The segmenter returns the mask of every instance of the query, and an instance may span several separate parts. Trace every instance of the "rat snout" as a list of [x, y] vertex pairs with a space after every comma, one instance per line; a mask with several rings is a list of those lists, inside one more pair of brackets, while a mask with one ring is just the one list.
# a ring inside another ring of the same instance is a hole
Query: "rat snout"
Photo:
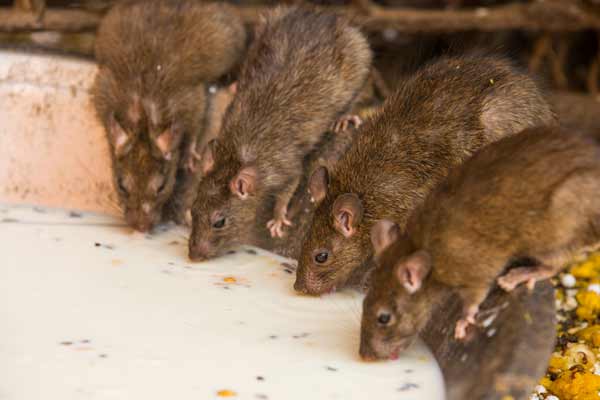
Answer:
[[303, 294], [308, 294], [308, 290], [306, 286], [303, 278], [303, 274], [301, 274], [299, 270], [296, 275], [296, 279], [293, 286], [295, 291], [296, 291]]
[[368, 362], [370, 362], [377, 361], [379, 358], [375, 352], [370, 345], [369, 346], [370, 340], [368, 339], [366, 340], [361, 337], [361, 341], [359, 349], [359, 354], [362, 360]]
[[136, 230], [140, 232], [145, 233], [149, 231], [153, 228], [154, 222], [151, 218], [146, 215], [142, 213], [137, 212], [128, 210], [125, 215], [125, 217], [127, 224]]
[[204, 240], [190, 240], [189, 247], [189, 258], [193, 261], [204, 261], [208, 259], [211, 253], [212, 247], [208, 241]]
[[299, 292], [308, 295], [317, 296], [335, 291], [335, 287], [328, 284], [327, 277], [323, 277], [307, 268], [303, 268], [299, 267], [296, 276], [296, 280], [294, 284], [294, 289]]

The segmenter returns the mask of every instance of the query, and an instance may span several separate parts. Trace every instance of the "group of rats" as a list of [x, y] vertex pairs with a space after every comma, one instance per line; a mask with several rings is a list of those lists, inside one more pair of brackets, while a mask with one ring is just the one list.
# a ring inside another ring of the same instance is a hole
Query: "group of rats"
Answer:
[[[121, 1], [105, 15], [97, 34], [96, 55], [99, 65], [93, 93], [97, 114], [105, 128], [111, 153], [115, 184], [127, 223], [144, 232], [165, 219], [190, 226], [189, 258], [200, 261], [218, 257], [238, 245], [250, 243], [258, 228], [273, 237], [283, 237], [294, 219], [289, 215], [290, 203], [302, 179], [307, 177], [309, 194], [316, 207], [310, 229], [303, 241], [294, 287], [299, 293], [318, 295], [357, 285], [365, 291], [359, 353], [364, 360], [397, 358], [425, 326], [434, 311], [451, 293], [460, 295], [464, 310], [455, 327], [455, 339], [465, 339], [488, 292], [496, 285], [509, 292], [523, 282], [532, 288], [536, 281], [553, 277], [573, 255], [594, 247], [600, 236], [600, 147], [582, 135], [562, 129], [539, 84], [504, 57], [486, 54], [440, 57], [406, 78], [375, 112], [364, 121], [352, 111], [369, 80], [373, 55], [368, 42], [357, 23], [342, 15], [300, 6], [276, 7], [261, 17], [250, 33], [234, 8], [223, 3], [205, 3], [192, 0]], [[320, 165], [307, 172], [302, 161], [316, 151], [326, 133], [339, 134], [349, 129], [358, 129], [348, 149], [334, 165]]]

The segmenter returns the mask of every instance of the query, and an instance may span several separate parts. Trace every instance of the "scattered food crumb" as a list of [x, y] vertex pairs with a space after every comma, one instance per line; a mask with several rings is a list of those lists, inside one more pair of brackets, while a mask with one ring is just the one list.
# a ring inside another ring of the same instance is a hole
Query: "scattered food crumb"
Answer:
[[217, 392], [217, 396], [222, 397], [233, 397], [237, 396], [237, 393], [231, 390], [221, 390]]
[[95, 242], [94, 245], [96, 247], [100, 247], [101, 245], [101, 243]]
[[71, 218], [82, 218], [82, 214], [74, 211], [70, 211], [68, 215]]
[[102, 358], [107, 358], [107, 354], [101, 353], [103, 354], [99, 354], [99, 357]]
[[266, 379], [262, 376], [257, 376], [256, 379], [258, 381], [263, 381]]
[[262, 400], [268, 400], [268, 396], [264, 394], [255, 394], [255, 398]]
[[338, 370], [339, 369], [330, 366], [326, 366], [326, 370], [334, 372], [337, 372]]
[[91, 341], [88, 339], [84, 339], [80, 341], [80, 343], [85, 344], [89, 344]]
[[309, 336], [311, 334], [309, 333], [306, 332], [299, 334], [291, 336], [295, 339], [304, 338]]
[[18, 223], [19, 221], [18, 219], [12, 218], [3, 218], [1, 221], [1, 222], [6, 223]]
[[232, 250], [228, 250], [230, 251], [227, 251], [228, 256], [229, 255], [236, 254], [236, 251]]
[[270, 335], [269, 338], [272, 339], [276, 339], [279, 337], [276, 335]]
[[237, 279], [235, 277], [231, 276], [226, 276], [228, 277], [224, 277], [223, 280], [226, 283], [236, 283], [237, 281]]
[[169, 245], [177, 245], [180, 243], [176, 240], [172, 240], [174, 241], [169, 242]]
[[247, 249], [246, 252], [248, 254], [252, 255], [256, 255], [258, 254], [255, 250], [251, 249]]
[[63, 341], [59, 343], [61, 344], [60, 345], [66, 346], [70, 346], [74, 343], [70, 341]]
[[411, 369], [405, 369], [404, 372], [408, 374], [415, 372]]
[[412, 389], [416, 389], [420, 386], [414, 383], [405, 383], [396, 390], [402, 392], [408, 391]]

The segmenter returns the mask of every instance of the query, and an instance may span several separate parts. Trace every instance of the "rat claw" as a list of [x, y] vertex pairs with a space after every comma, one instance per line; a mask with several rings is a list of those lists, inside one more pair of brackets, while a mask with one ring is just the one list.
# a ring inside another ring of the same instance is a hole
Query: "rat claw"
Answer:
[[468, 320], [464, 319], [461, 319], [457, 321], [455, 329], [454, 337], [458, 340], [462, 340], [466, 338], [467, 336], [467, 329], [470, 324], [471, 326], [471, 324]]
[[337, 120], [334, 125], [333, 131], [337, 133], [343, 132], [347, 130], [350, 124], [353, 124], [357, 129], [362, 123], [362, 119], [357, 115], [344, 115]]
[[511, 280], [506, 278], [506, 276], [502, 276], [496, 279], [498, 284], [504, 291], [509, 292], [515, 289], [516, 286], [514, 284]]
[[532, 278], [528, 280], [526, 285], [527, 285], [528, 290], [533, 291], [535, 288], [536, 283], [536, 279], [534, 278]]
[[291, 226], [292, 226], [292, 222], [290, 221], [285, 217], [281, 217], [279, 218], [273, 219], [269, 221], [268, 220], [267, 227], [270, 231], [272, 237], [277, 237], [282, 238], [284, 237], [284, 233], [283, 229], [284, 225]]
[[190, 226], [191, 228], [192, 222], [192, 216], [191, 209], [187, 209], [184, 214], [184, 222], [186, 226]]
[[201, 160], [202, 156], [197, 151], [195, 148], [190, 148], [188, 152], [186, 163], [186, 167], [189, 172], [193, 173], [197, 171], [197, 164], [196, 162]]

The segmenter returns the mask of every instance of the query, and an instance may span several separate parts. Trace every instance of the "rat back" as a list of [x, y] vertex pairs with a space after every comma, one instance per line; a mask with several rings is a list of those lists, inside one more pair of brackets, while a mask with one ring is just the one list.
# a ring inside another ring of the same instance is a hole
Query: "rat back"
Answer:
[[[327, 193], [316, 211], [312, 229], [305, 241], [296, 286], [304, 291], [311, 283], [320, 290], [346, 284], [351, 273], [367, 260], [371, 254], [369, 236], [370, 229], [376, 220], [385, 218], [397, 222], [403, 229], [412, 209], [421, 203], [432, 188], [447, 175], [450, 168], [462, 162], [486, 144], [521, 131], [524, 127], [555, 123], [554, 114], [533, 80], [502, 58], [474, 57], [444, 58], [422, 69], [409, 79], [388, 99], [379, 113], [365, 123], [351, 148], [330, 173]], [[336, 200], [348, 192], [358, 197], [361, 218], [350, 235], [343, 235], [336, 221], [335, 208]], [[335, 262], [331, 261], [325, 270], [312, 260], [315, 249], [335, 249]]]
[[600, 148], [589, 139], [553, 128], [539, 127], [501, 140], [486, 147], [461, 166], [452, 171], [447, 180], [435, 190], [411, 220], [408, 230], [418, 244], [432, 251], [435, 266], [434, 277], [453, 286], [465, 286], [477, 283], [489, 286], [511, 260], [529, 257], [542, 262], [558, 263], [560, 268], [578, 249], [596, 244], [600, 238]]
[[257, 38], [248, 51], [248, 55], [241, 69], [238, 91], [224, 125], [224, 140], [232, 139], [242, 163], [262, 160], [285, 170], [296, 167], [340, 115], [347, 111], [351, 102], [362, 88], [370, 71], [371, 53], [367, 41], [357, 28], [350, 25], [350, 21], [342, 16], [301, 8], [278, 8], [265, 17], [257, 28]]
[[119, 3], [111, 9], [100, 25], [96, 47], [96, 56], [100, 64], [111, 70], [117, 80], [125, 82], [140, 80], [145, 81], [145, 89], [149, 92], [159, 92], [169, 96], [169, 90], [176, 90], [177, 86], [215, 80], [232, 69], [238, 61], [245, 46], [245, 32], [234, 9], [224, 4], [208, 4], [192, 1], [160, 0], [128, 1]]

